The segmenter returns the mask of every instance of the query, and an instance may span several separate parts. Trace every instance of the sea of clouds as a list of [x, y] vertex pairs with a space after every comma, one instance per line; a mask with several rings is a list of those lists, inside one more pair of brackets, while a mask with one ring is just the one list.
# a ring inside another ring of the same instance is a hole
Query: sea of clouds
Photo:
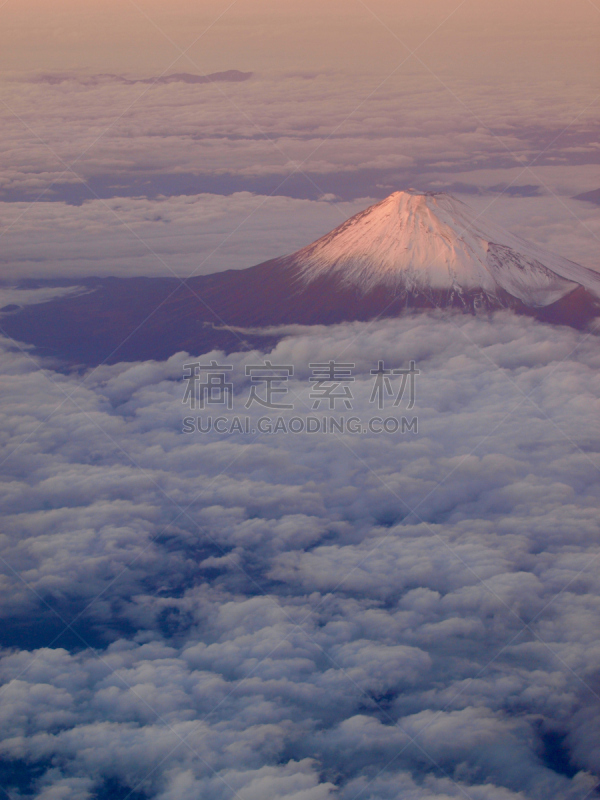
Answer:
[[[299, 330], [281, 341], [268, 358], [297, 368], [289, 390], [298, 414], [307, 414], [308, 363], [333, 359], [355, 362], [354, 413], [365, 419], [374, 412], [369, 400], [377, 360], [396, 367], [416, 359], [418, 435], [183, 435], [182, 371], [186, 353], [160, 363], [119, 364], [80, 374], [55, 371], [5, 340], [2, 353], [0, 624], [0, 785], [8, 798], [152, 800], [448, 800], [582, 800], [596, 796], [600, 758], [599, 528], [598, 501], [600, 376], [597, 336], [499, 313], [488, 319], [427, 314], [384, 322]], [[235, 405], [242, 409], [249, 385], [243, 368], [266, 357], [258, 352], [205, 356], [234, 366]]]
[[[457, 192], [496, 222], [589, 267], [598, 268], [598, 215], [594, 205], [571, 198], [599, 187], [596, 95], [583, 73], [562, 82], [530, 70], [499, 81], [475, 69], [467, 80], [412, 60], [400, 49], [386, 65], [373, 70], [315, 69], [307, 55], [306, 70], [257, 69], [247, 81], [199, 85], [178, 81], [166, 84], [160, 70], [142, 87], [108, 64], [105, 71], [1, 73], [5, 118], [0, 186], [1, 269], [4, 279], [58, 277], [204, 274], [231, 268], [242, 268], [295, 251], [398, 188]], [[376, 24], [377, 38], [399, 45], [381, 25]], [[201, 77], [201, 63], [191, 62], [184, 68]], [[565, 68], [573, 68], [573, 59], [557, 52]], [[574, 52], [584, 47], [569, 40]], [[241, 65], [231, 52], [231, 66]]]

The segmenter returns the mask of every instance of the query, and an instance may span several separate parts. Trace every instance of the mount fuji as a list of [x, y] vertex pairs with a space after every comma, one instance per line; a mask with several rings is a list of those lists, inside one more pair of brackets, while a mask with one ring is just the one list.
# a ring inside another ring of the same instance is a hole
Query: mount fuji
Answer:
[[444, 193], [420, 193], [409, 191], [395, 193], [376, 205], [355, 216], [329, 234], [290, 257], [305, 285], [324, 277], [333, 279], [342, 287], [353, 287], [364, 294], [385, 286], [392, 296], [403, 295], [408, 299], [421, 295], [433, 298], [442, 291], [449, 301], [468, 306], [478, 302], [488, 307], [511, 305], [511, 298], [533, 307], [544, 307], [554, 303], [582, 285], [600, 295], [600, 275], [540, 248], [479, 217], [464, 202]]
[[[81, 291], [67, 293], [43, 304], [8, 310], [0, 315], [0, 329], [15, 339], [35, 345], [39, 352], [73, 363], [89, 365], [105, 362], [166, 358], [182, 349], [196, 354], [216, 347], [229, 351], [257, 346], [276, 333], [267, 329], [286, 324], [324, 324], [395, 316], [408, 310], [453, 308], [467, 313], [483, 313], [505, 308], [549, 322], [584, 328], [600, 313], [600, 274], [542, 249], [476, 214], [467, 204], [445, 193], [408, 191], [395, 193], [345, 222], [333, 231], [295, 253], [243, 270], [232, 270], [182, 281], [174, 278], [85, 279], [76, 282]], [[66, 282], [27, 281], [21, 288], [64, 287]]]

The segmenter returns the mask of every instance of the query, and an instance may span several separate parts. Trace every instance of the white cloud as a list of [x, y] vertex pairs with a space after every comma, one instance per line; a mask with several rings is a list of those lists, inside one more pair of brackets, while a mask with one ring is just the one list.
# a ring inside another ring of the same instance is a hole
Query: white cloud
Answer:
[[59, 203], [0, 203], [0, 219], [7, 231], [2, 235], [4, 279], [17, 279], [25, 277], [81, 277], [114, 275], [124, 277], [135, 275], [180, 277], [248, 267], [295, 250], [324, 234], [374, 201], [362, 199], [351, 203], [302, 200], [280, 196], [270, 197], [241, 192], [229, 196], [213, 195], [183, 196], [150, 200], [142, 198], [123, 198], [87, 201], [81, 207]]
[[516, 161], [546, 163], [548, 158], [565, 159], [568, 164], [594, 163], [597, 147], [592, 130], [597, 116], [593, 94], [583, 78], [564, 87], [547, 78], [509, 81], [492, 86], [481, 79], [450, 78], [444, 69], [439, 80], [424, 67], [411, 62], [399, 70], [397, 57], [387, 67], [373, 73], [329, 70], [307, 78], [270, 71], [256, 74], [252, 80], [243, 83], [200, 86], [177, 84], [141, 88], [110, 83], [93, 86], [27, 83], [27, 76], [4, 83], [8, 114], [5, 136], [7, 150], [0, 186], [5, 191], [30, 192], [32, 197], [47, 187], [52, 198], [52, 182], [73, 184], [100, 177], [118, 193], [130, 194], [132, 181], [167, 175], [187, 176], [193, 186], [195, 176], [258, 178], [268, 176], [285, 178], [296, 167], [313, 175], [317, 195], [326, 175], [371, 169], [405, 173], [415, 166], [422, 175], [444, 162], [453, 172], [495, 167], [513, 168]]
[[[41, 797], [92, 797], [107, 779], [155, 798], [289, 797], [298, 800], [352, 799], [360, 792], [373, 800], [470, 796], [479, 800], [578, 799], [595, 786], [597, 706], [588, 689], [600, 663], [597, 633], [598, 594], [597, 419], [600, 397], [596, 338], [505, 314], [479, 319], [428, 314], [374, 324], [349, 324], [315, 332], [298, 330], [276, 346], [271, 358], [299, 366], [292, 385], [299, 415], [307, 414], [308, 361], [335, 358], [356, 361], [355, 410], [363, 418], [369, 413], [370, 370], [379, 358], [399, 364], [415, 357], [421, 370], [417, 392], [418, 436], [224, 436], [182, 435], [181, 354], [164, 363], [106, 365], [85, 377], [37, 370], [27, 356], [8, 350], [3, 355], [3, 531], [0, 543], [4, 649], [0, 660], [3, 763], [34, 764], [31, 791]], [[259, 354], [231, 354], [239, 408], [248, 390], [243, 368]], [[543, 741], [554, 734], [562, 744], [561, 758]], [[62, 623], [48, 605], [77, 632], [61, 639]]]

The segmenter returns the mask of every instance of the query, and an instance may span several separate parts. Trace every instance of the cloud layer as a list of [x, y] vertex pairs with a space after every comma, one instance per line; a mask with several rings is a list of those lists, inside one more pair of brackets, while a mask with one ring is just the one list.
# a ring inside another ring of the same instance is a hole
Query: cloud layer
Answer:
[[155, 200], [140, 198], [124, 198], [90, 201], [78, 206], [56, 203], [0, 203], [0, 224], [4, 224], [2, 270], [5, 280], [35, 277], [130, 276], [134, 275], [187, 277], [235, 268], [244, 268], [295, 250], [325, 233], [372, 202], [364, 199], [352, 203], [300, 200], [284, 197], [255, 196], [247, 192], [239, 192], [228, 197], [211, 194], [159, 198]]
[[[417, 392], [418, 435], [182, 435], [182, 354], [165, 363], [121, 364], [76, 377], [37, 368], [25, 352], [6, 347], [3, 365], [1, 596], [4, 649], [0, 658], [3, 785], [16, 797], [62, 798], [141, 797], [180, 800], [195, 798], [330, 800], [469, 797], [475, 800], [572, 799], [592, 796], [597, 780], [598, 569], [599, 368], [596, 338], [500, 313], [490, 320], [431, 315], [297, 332], [279, 344], [270, 358], [297, 366], [291, 393], [298, 414], [308, 414], [309, 362], [334, 358], [356, 362], [353, 414], [370, 415], [371, 370], [380, 358], [396, 366], [415, 358], [421, 371]], [[249, 389], [243, 367], [265, 356], [245, 353], [229, 355], [236, 387], [235, 408], [241, 410]]]

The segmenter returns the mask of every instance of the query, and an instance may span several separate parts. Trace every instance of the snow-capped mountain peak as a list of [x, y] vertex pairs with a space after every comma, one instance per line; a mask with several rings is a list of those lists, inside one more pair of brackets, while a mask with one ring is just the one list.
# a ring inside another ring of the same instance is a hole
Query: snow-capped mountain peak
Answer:
[[[549, 323], [587, 329], [600, 318], [600, 274], [550, 253], [481, 218], [465, 204], [445, 193], [398, 192], [354, 217], [329, 234], [292, 255], [280, 257], [243, 270], [232, 270], [188, 279], [181, 287], [177, 278], [79, 279], [71, 285], [78, 289], [39, 305], [3, 309], [2, 326], [6, 336], [37, 346], [38, 351], [80, 366], [152, 359], [163, 360], [178, 352], [205, 353], [216, 349], [231, 352], [243, 347], [263, 349], [268, 341], [276, 341], [295, 325], [327, 325], [443, 309], [466, 314], [506, 309]], [[51, 280], [46, 289], [56, 291]]]
[[364, 293], [385, 285], [394, 292], [403, 291], [417, 293], [426, 291], [481, 292], [493, 298], [504, 292], [531, 306], [545, 306], [555, 302], [581, 285], [600, 297], [600, 274], [544, 250], [476, 214], [468, 205], [446, 193], [420, 192], [411, 190], [397, 192], [353, 217], [330, 233], [290, 257], [300, 269], [301, 280], [308, 284], [319, 278], [335, 278], [345, 287], [353, 286]]

